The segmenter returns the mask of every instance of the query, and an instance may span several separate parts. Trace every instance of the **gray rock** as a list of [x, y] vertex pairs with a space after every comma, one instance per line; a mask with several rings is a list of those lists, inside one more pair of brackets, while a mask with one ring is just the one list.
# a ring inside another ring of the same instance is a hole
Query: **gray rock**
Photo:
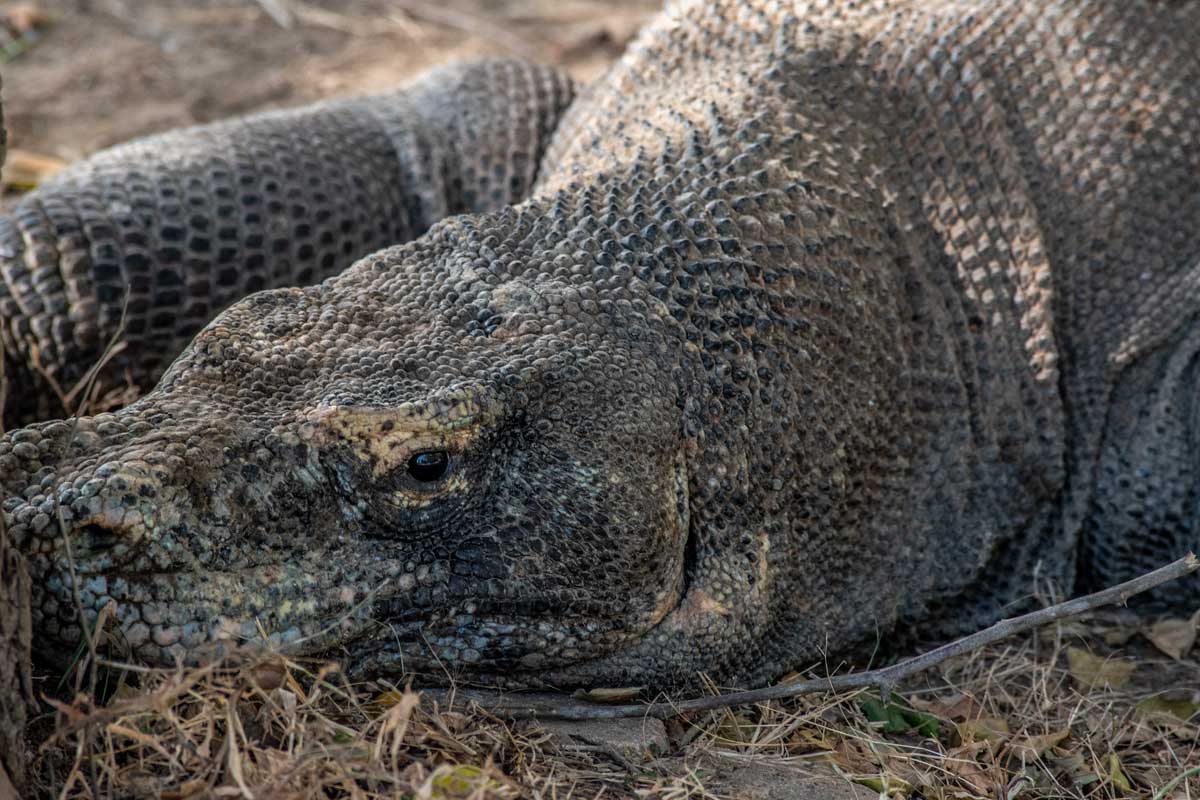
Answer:
[[626, 719], [595, 721], [569, 721], [549, 720], [536, 723], [552, 735], [552, 741], [564, 749], [583, 749], [596, 750], [615, 756], [620, 760], [638, 764], [644, 763], [654, 757], [667, 751], [669, 744], [665, 726], [661, 720], [654, 718], [632, 718]]
[[799, 767], [760, 761], [743, 761], [720, 756], [706, 758], [706, 771], [713, 776], [712, 783], [706, 782], [706, 787], [716, 795], [729, 800], [874, 800], [878, 795], [866, 787], [852, 782], [823, 765], [816, 764]]

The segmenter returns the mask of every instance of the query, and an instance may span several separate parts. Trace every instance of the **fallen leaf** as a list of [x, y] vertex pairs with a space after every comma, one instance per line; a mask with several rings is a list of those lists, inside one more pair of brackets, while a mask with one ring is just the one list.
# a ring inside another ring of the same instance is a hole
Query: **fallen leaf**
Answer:
[[882, 777], [858, 777], [852, 779], [854, 783], [862, 785], [882, 796], [886, 794], [886, 779]]
[[912, 731], [931, 738], [937, 738], [940, 732], [940, 721], [934, 716], [915, 710], [902, 698], [897, 696], [886, 704], [876, 698], [867, 698], [859, 701], [859, 706], [870, 722], [878, 724], [879, 730], [885, 733], [902, 733]]
[[296, 709], [298, 704], [298, 699], [295, 693], [283, 688], [277, 688], [270, 694], [289, 717], [294, 715]]
[[1015, 755], [1026, 759], [1039, 758], [1046, 753], [1067, 739], [1070, 734], [1070, 728], [1065, 729], [1038, 736], [1029, 737], [1011, 744], [1010, 749]]
[[853, 773], [864, 774], [876, 774], [891, 754], [891, 749], [886, 744], [873, 742], [869, 745], [859, 739], [851, 737], [844, 737], [836, 741], [836, 751], [831, 760], [836, 764]]
[[47, 156], [15, 148], [7, 150], [7, 155], [3, 168], [3, 182], [7, 185], [23, 190], [29, 190], [35, 187], [66, 166], [66, 162], [52, 156]]
[[948, 751], [943, 763], [944, 768], [972, 788], [977, 795], [994, 796], [996, 781], [990, 771], [977, 760], [977, 754], [988, 751], [988, 744], [981, 742], [966, 744]]
[[752, 740], [758, 725], [744, 714], [733, 712], [723, 714], [720, 722], [715, 731], [715, 735], [726, 742], [747, 743]]
[[476, 790], [482, 788], [487, 785], [487, 778], [479, 767], [468, 765], [442, 765], [436, 769], [430, 781], [434, 797], [464, 798], [476, 794]]
[[1149, 628], [1145, 633], [1146, 638], [1158, 649], [1175, 660], [1181, 660], [1194, 646], [1197, 636], [1197, 627], [1200, 623], [1200, 611], [1198, 611], [1188, 619], [1169, 618], [1159, 621]]
[[1114, 788], [1122, 792], [1132, 792], [1133, 788], [1129, 780], [1123, 772], [1120, 760], [1116, 753], [1110, 753], [1108, 760], [1108, 777]]
[[1010, 732], [1009, 727], [1005, 719], [990, 717], [983, 717], [958, 723], [956, 727], [960, 741], [965, 744], [980, 741], [998, 741], [1007, 738]]
[[287, 673], [285, 664], [280, 660], [273, 660], [255, 666], [251, 671], [251, 678], [255, 684], [263, 690], [269, 691], [279, 688], [283, 683]]
[[622, 687], [618, 688], [597, 688], [576, 690], [573, 694], [573, 698], [595, 703], [622, 703], [636, 699], [641, 692], [641, 687]]
[[200, 795], [208, 790], [208, 786], [207, 782], [201, 779], [192, 779], [185, 782], [176, 790], [164, 790], [160, 796], [161, 800], [186, 800]]
[[1103, 636], [1104, 643], [1112, 647], [1119, 647], [1123, 646], [1138, 633], [1137, 627], [1118, 627], [1106, 631]]
[[1133, 662], [1107, 658], [1094, 655], [1085, 649], [1073, 646], [1067, 648], [1068, 668], [1072, 679], [1082, 688], [1090, 689], [1106, 686], [1116, 689], [1120, 688], [1128, 682], [1136, 668]]
[[[414, 706], [420, 702], [418, 693], [410, 691], [393, 690], [379, 693], [367, 704], [366, 710], [375, 715], [380, 715], [396, 706], [404, 704]], [[409, 698], [418, 698], [415, 701]]]
[[970, 694], [959, 694], [946, 698], [925, 701], [915, 698], [911, 701], [913, 706], [938, 718], [954, 722], [963, 721], [981, 716], [982, 707]]
[[118, 701], [129, 701], [144, 696], [144, 690], [129, 683], [122, 682], [108, 696], [106, 704], [111, 705]]
[[788, 738], [789, 752], [804, 753], [810, 753], [814, 751], [832, 751], [836, 749], [836, 743], [819, 731], [806, 728], [799, 728]]
[[1183, 700], [1168, 699], [1162, 696], [1154, 696], [1137, 703], [1136, 711], [1139, 715], [1152, 717], [1157, 716], [1170, 716], [1186, 722], [1200, 713], [1200, 703]]
[[881, 798], [893, 796], [902, 797], [907, 797], [912, 794], [913, 788], [906, 780], [886, 772], [874, 777], [862, 777], [854, 778], [853, 782], [865, 786], [878, 794]]

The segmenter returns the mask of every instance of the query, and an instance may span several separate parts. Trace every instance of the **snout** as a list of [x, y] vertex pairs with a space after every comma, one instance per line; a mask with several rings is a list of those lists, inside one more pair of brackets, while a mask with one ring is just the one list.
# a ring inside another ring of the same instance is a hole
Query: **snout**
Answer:
[[105, 606], [113, 605], [113, 619], [133, 653], [151, 660], [171, 660], [174, 654], [209, 638], [209, 626], [194, 616], [177, 624], [170, 623], [169, 605], [182, 576], [197, 572], [197, 554], [180, 539], [188, 529], [191, 496], [180, 479], [186, 471], [188, 441], [207, 441], [216, 448], [223, 443], [215, 436], [176, 437], [179, 426], [165, 413], [134, 416], [121, 413], [38, 424], [0, 436], [0, 503], [5, 529], [15, 547], [27, 557], [33, 585], [32, 613], [42, 655], [52, 661], [62, 660], [78, 642], [84, 625], [90, 627]]
[[65, 515], [58, 497], [59, 482], [58, 462], [73, 431], [72, 424], [64, 422], [51, 422], [17, 430], [0, 437], [0, 505], [6, 530], [20, 549], [42, 549], [41, 542], [50, 542], [59, 532], [55, 523]]
[[32, 425], [0, 436], [0, 502], [5, 530], [14, 546], [27, 557], [33, 585], [32, 612], [41, 657], [62, 662], [79, 640], [84, 624], [90, 627], [105, 606], [117, 602], [118, 624], [135, 633], [130, 643], [135, 645], [139, 629], [130, 617], [130, 586], [116, 576], [183, 568], [159, 534], [173, 523], [155, 501], [169, 492], [172, 456], [145, 438], [149, 428], [115, 414]]
[[111, 608], [109, 638], [124, 655], [155, 663], [202, 659], [225, 652], [230, 646], [252, 642], [306, 651], [338, 640], [368, 626], [366, 597], [400, 569], [373, 553], [330, 559], [330, 551], [351, 549], [334, 523], [323, 476], [309, 472], [295, 445], [228, 418], [196, 420], [183, 410], [169, 414], [146, 402], [114, 414], [32, 426], [0, 437], [0, 506], [8, 535], [28, 560], [33, 586], [33, 621], [42, 658], [63, 663], [106, 606]]
[[151, 442], [118, 450], [106, 446], [107, 440], [130, 431], [116, 416], [110, 415], [27, 427], [0, 438], [0, 488], [5, 526], [15, 546], [30, 558], [50, 559], [62, 568], [71, 567], [82, 572], [108, 570], [121, 565], [137, 569], [161, 568], [165, 553], [154, 553], [148, 546], [156, 540], [154, 534], [172, 524], [163, 512], [173, 507], [162, 502], [171, 492], [172, 462], [181, 460]]

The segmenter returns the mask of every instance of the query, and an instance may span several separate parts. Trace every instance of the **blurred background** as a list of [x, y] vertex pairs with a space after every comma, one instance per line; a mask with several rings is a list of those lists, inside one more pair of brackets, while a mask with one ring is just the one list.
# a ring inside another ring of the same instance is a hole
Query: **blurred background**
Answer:
[[267, 108], [300, 105], [324, 97], [382, 90], [396, 85], [426, 67], [452, 59], [486, 55], [508, 55], [562, 65], [584, 82], [599, 75], [661, 4], [661, 0], [38, 0], [0, 4], [0, 69], [11, 148], [3, 179], [10, 189], [28, 188], [66, 162], [135, 136]]

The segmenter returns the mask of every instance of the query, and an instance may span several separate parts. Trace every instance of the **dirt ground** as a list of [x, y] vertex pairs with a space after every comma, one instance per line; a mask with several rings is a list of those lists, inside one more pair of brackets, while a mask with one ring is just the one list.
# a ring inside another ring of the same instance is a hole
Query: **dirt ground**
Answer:
[[300, 105], [323, 97], [375, 91], [392, 87], [425, 68], [448, 60], [486, 55], [512, 55], [565, 66], [578, 78], [589, 81], [601, 73], [660, 4], [653, 0], [219, 0], [40, 0], [0, 5], [9, 28], [5, 60], [0, 62], [11, 148], [67, 161], [135, 136], [267, 108]]

